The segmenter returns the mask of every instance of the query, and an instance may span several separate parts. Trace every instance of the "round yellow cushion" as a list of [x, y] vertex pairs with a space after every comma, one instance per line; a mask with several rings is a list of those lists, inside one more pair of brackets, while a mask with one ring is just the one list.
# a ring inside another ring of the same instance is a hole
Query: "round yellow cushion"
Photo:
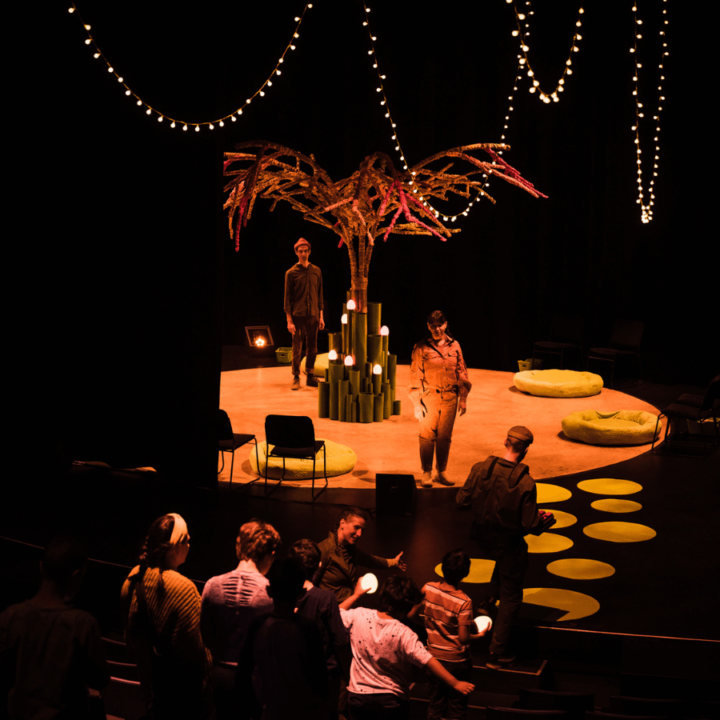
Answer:
[[611, 412], [600, 412], [593, 410], [573, 412], [562, 420], [562, 428], [565, 435], [572, 439], [595, 445], [639, 445], [653, 442], [657, 424], [657, 416], [647, 412], [626, 410]]
[[[357, 461], [356, 453], [349, 447], [325, 439], [325, 448], [327, 452], [327, 476], [339, 476], [352, 471]], [[311, 479], [313, 470], [313, 460], [286, 458], [284, 480], [294, 480]], [[257, 466], [254, 447], [248, 456], [253, 473], [265, 477], [267, 441], [258, 443], [260, 467]], [[271, 457], [268, 472], [268, 478], [281, 479], [283, 470], [283, 458]], [[320, 449], [316, 456], [315, 465], [315, 478], [324, 478], [324, 450]]]
[[582, 397], [595, 395], [601, 392], [603, 385], [603, 381], [601, 376], [593, 373], [567, 370], [549, 369], [551, 370], [534, 370], [518, 372], [514, 377], [515, 386], [520, 390], [535, 396], [550, 397]]
[[[329, 366], [329, 361], [328, 357], [329, 353], [317, 354], [313, 370], [313, 375], [320, 378], [325, 378], [325, 372]], [[304, 373], [307, 358], [303, 357], [301, 361], [301, 371]]]

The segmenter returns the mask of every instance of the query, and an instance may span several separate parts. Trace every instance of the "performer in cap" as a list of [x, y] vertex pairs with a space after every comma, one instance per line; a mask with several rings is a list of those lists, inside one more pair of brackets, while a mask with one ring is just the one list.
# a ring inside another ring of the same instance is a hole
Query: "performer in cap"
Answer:
[[307, 356], [305, 370], [308, 386], [317, 387], [317, 381], [314, 376], [313, 372], [317, 351], [317, 336], [319, 328], [324, 330], [322, 274], [318, 267], [309, 262], [311, 247], [306, 239], [300, 238], [293, 247], [299, 261], [285, 273], [284, 308], [287, 320], [287, 327], [293, 337], [292, 346], [292, 369], [293, 377], [292, 390], [300, 390], [300, 365], [302, 357], [303, 338], [305, 340]]
[[[422, 471], [421, 483], [423, 487], [431, 487], [434, 480], [443, 485], [451, 486], [455, 484], [445, 475], [456, 414], [464, 415], [466, 411], [467, 396], [471, 388], [467, 369], [459, 343], [447, 331], [447, 320], [441, 311], [433, 311], [427, 321], [430, 337], [416, 344], [412, 353], [411, 376], [409, 394], [414, 406], [414, 415], [420, 422], [419, 442]], [[434, 455], [436, 466], [436, 476], [432, 475]]]
[[506, 452], [502, 457], [491, 455], [483, 462], [474, 465], [464, 486], [459, 490], [456, 499], [459, 506], [471, 506], [473, 517], [473, 536], [480, 546], [482, 556], [496, 561], [491, 581], [491, 595], [481, 607], [487, 611], [493, 611], [499, 588], [499, 606], [493, 629], [488, 667], [496, 669], [510, 665], [515, 659], [507, 650], [509, 635], [523, 599], [523, 583], [528, 564], [528, 546], [523, 536], [529, 534], [540, 535], [556, 522], [552, 514], [537, 510], [537, 494], [535, 482], [529, 473], [529, 468], [522, 461], [534, 439], [532, 433], [525, 426], [515, 426], [508, 431], [504, 444]]

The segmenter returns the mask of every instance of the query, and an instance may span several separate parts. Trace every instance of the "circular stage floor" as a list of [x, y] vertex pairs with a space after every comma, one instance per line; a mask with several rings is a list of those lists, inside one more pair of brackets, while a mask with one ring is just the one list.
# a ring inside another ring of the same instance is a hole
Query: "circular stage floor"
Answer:
[[[526, 459], [534, 478], [539, 479], [591, 470], [623, 461], [648, 451], [651, 446], [611, 447], [590, 446], [567, 439], [562, 433], [561, 420], [572, 412], [592, 409], [601, 411], [642, 410], [657, 415], [659, 411], [647, 403], [621, 392], [604, 388], [600, 395], [584, 398], [546, 398], [527, 395], [514, 388], [513, 373], [486, 370], [470, 369], [469, 374], [473, 387], [468, 399], [468, 412], [456, 420], [447, 475], [458, 485], [463, 485], [473, 464], [483, 460], [490, 454], [502, 455], [507, 430], [514, 425], [526, 425], [536, 437]], [[264, 439], [264, 419], [269, 414], [307, 415], [313, 419], [317, 438], [331, 440], [350, 447], [357, 453], [358, 461], [352, 473], [329, 479], [329, 487], [360, 488], [375, 488], [375, 473], [414, 474], [419, 481], [418, 423], [412, 413], [412, 405], [405, 391], [409, 383], [409, 365], [397, 367], [398, 399], [402, 400], [402, 414], [377, 424], [342, 423], [317, 417], [317, 389], [304, 386], [298, 391], [290, 391], [292, 376], [289, 366], [228, 371], [221, 374], [221, 407], [229, 414], [235, 433], [254, 433], [261, 443]], [[233, 481], [243, 483], [256, 479], [248, 460], [252, 445], [247, 445], [237, 450]], [[226, 467], [219, 477], [220, 481], [229, 481], [230, 457], [226, 455]], [[308, 481], [283, 481], [287, 485], [310, 486]]]

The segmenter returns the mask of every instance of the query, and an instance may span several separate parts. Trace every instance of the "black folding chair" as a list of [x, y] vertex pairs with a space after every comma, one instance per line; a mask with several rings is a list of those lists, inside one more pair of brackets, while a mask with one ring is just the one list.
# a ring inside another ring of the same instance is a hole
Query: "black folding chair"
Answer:
[[[314, 501], [328, 486], [327, 467], [327, 450], [324, 441], [315, 439], [314, 426], [311, 419], [305, 416], [268, 415], [265, 422], [266, 448], [265, 477], [265, 493], [269, 494], [267, 488], [269, 462], [271, 457], [282, 458], [283, 462], [283, 468], [280, 480], [273, 490], [280, 486], [284, 477], [286, 469], [286, 458], [295, 459], [305, 459], [313, 461], [312, 481], [312, 497]], [[321, 448], [323, 450], [325, 486], [315, 495], [315, 485], [316, 457]]]
[[232, 485], [234, 465], [234, 454], [235, 450], [245, 444], [251, 442], [255, 442], [256, 460], [259, 475], [260, 471], [258, 445], [256, 436], [252, 434], [242, 434], [234, 433], [231, 422], [225, 410], [219, 409], [217, 419], [218, 448], [222, 458], [222, 465], [218, 473], [219, 475], [224, 468], [224, 453], [228, 452], [232, 453], [230, 481]]

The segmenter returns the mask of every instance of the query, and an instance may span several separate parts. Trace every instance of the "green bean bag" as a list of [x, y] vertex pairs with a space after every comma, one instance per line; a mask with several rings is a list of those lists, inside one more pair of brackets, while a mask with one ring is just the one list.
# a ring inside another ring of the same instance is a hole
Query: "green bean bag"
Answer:
[[[325, 447], [327, 451], [327, 473], [328, 477], [343, 475], [352, 471], [357, 461], [356, 453], [349, 447], [325, 439]], [[312, 478], [313, 461], [286, 458], [284, 480], [302, 480]], [[254, 446], [248, 456], [253, 473], [265, 477], [266, 453], [267, 442], [258, 442], [258, 450], [260, 465], [258, 470], [255, 453]], [[283, 463], [283, 458], [271, 457], [268, 472], [268, 478], [280, 479], [282, 475]], [[315, 478], [324, 478], [324, 452], [322, 448], [316, 455], [315, 468]]]
[[[316, 356], [315, 364], [313, 369], [313, 373], [317, 378], [325, 378], [325, 372], [329, 365], [328, 353], [323, 353]], [[301, 361], [301, 370], [304, 374], [306, 363], [306, 357], [303, 357]]]
[[550, 369], [548, 370], [534, 370], [518, 372], [514, 377], [515, 386], [520, 390], [535, 396], [564, 398], [593, 396], [600, 393], [603, 386], [602, 376], [592, 373], [567, 370]]
[[657, 423], [657, 416], [647, 412], [626, 410], [611, 412], [600, 412], [592, 410], [573, 412], [562, 420], [562, 428], [565, 435], [571, 439], [594, 445], [639, 445], [653, 442]]

